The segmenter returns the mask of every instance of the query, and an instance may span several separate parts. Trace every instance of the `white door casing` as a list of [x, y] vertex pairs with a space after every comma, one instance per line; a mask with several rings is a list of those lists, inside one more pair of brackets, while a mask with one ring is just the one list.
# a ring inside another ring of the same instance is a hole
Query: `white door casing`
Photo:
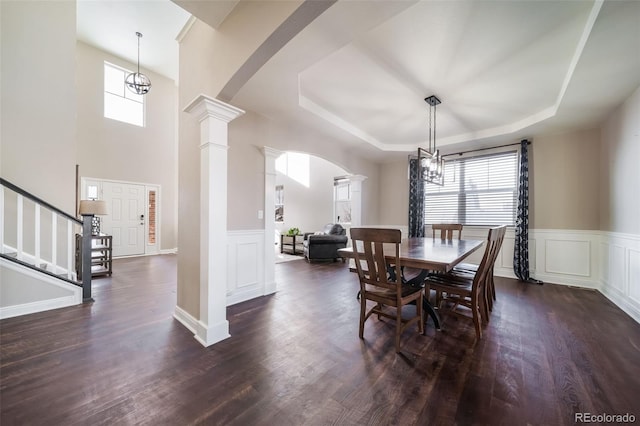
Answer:
[[[95, 195], [95, 188], [98, 187], [97, 198], [106, 201], [109, 214], [101, 217], [101, 232], [113, 236], [113, 257], [151, 254], [156, 254], [160, 252], [160, 195], [161, 189], [159, 185], [106, 180], [82, 177], [81, 182], [81, 199], [88, 199]], [[150, 206], [150, 192], [154, 192], [155, 209]], [[150, 226], [150, 217], [154, 213], [153, 221], [155, 226]]]

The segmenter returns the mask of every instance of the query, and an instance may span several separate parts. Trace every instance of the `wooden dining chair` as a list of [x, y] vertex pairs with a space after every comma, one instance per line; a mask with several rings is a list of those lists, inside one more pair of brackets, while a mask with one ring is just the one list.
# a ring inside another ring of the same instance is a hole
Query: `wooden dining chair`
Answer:
[[[423, 333], [422, 306], [423, 288], [403, 284], [401, 277], [400, 253], [401, 231], [396, 229], [360, 228], [351, 228], [350, 232], [351, 236], [356, 267], [360, 283], [360, 312], [359, 337], [363, 339], [365, 321], [373, 314], [377, 314], [378, 318], [383, 317], [394, 319], [396, 323], [395, 342], [395, 352], [400, 353], [400, 338], [404, 330], [410, 325], [417, 322], [419, 333]], [[415, 316], [406, 319], [402, 318], [402, 307], [415, 302]], [[384, 245], [395, 245], [395, 252], [390, 254], [395, 258], [387, 263], [385, 256]], [[367, 301], [372, 301], [376, 305], [367, 311]], [[394, 273], [388, 274], [388, 267], [391, 267]]]
[[468, 317], [464, 312], [459, 311], [457, 307], [464, 307], [470, 310], [477, 338], [482, 339], [482, 323], [488, 322], [488, 312], [486, 300], [486, 287], [490, 271], [499, 251], [501, 242], [504, 237], [506, 226], [489, 229], [483, 257], [474, 276], [452, 273], [431, 275], [425, 279], [425, 294], [429, 294], [431, 288], [444, 295], [443, 300], [439, 301], [440, 307], [443, 303], [450, 304], [449, 311], [458, 314]]
[[[440, 238], [441, 240], [445, 240], [452, 241], [453, 239], [454, 232], [457, 231], [457, 240], [461, 240], [461, 233], [463, 228], [463, 224], [440, 223], [440, 224], [431, 224], [432, 232], [432, 238], [436, 239], [435, 238], [439, 230]], [[436, 303], [439, 303], [442, 297], [441, 291], [436, 291]], [[425, 292], [425, 297], [430, 297], [429, 292]]]
[[457, 231], [457, 239], [460, 240], [461, 238], [461, 233], [463, 228], [463, 224], [431, 224], [432, 231], [432, 235], [435, 239], [438, 230], [440, 233], [440, 239], [453, 240], [454, 231]]
[[[493, 303], [496, 299], [494, 275], [494, 269], [497, 258], [496, 258], [491, 266], [487, 279], [486, 288], [486, 297], [485, 301], [488, 311], [493, 311]], [[452, 274], [474, 276], [478, 269], [478, 265], [467, 263], [462, 263], [455, 266], [452, 271]], [[504, 233], [503, 233], [498, 243], [498, 247], [496, 255], [500, 252], [504, 238]]]

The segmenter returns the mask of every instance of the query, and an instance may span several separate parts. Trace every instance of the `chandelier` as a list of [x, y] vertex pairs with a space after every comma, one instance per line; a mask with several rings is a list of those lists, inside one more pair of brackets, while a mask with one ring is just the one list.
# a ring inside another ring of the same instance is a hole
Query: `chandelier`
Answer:
[[423, 181], [439, 185], [444, 185], [444, 160], [436, 146], [436, 108], [441, 102], [434, 94], [424, 99], [429, 106], [429, 128], [428, 149], [418, 148], [418, 156], [419, 178]]
[[129, 74], [125, 79], [125, 83], [129, 90], [139, 95], [143, 95], [149, 92], [151, 85], [150, 79], [145, 75], [140, 72], [140, 39], [143, 35], [139, 32], [136, 32], [136, 36], [138, 37], [138, 53], [137, 72]]

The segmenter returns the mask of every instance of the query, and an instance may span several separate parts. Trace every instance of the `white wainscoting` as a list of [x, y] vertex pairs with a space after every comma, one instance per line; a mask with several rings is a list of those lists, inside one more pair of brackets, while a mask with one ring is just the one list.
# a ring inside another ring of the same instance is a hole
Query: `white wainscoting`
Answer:
[[614, 303], [638, 322], [640, 322], [640, 235], [603, 232], [600, 244], [600, 272], [599, 277], [601, 284], [600, 291]]
[[264, 248], [264, 230], [249, 230], [245, 231], [228, 231], [227, 257], [228, 265], [227, 275], [228, 279], [227, 284], [227, 305], [231, 305], [261, 296], [265, 295], [265, 271], [264, 261], [265, 257]]
[[[597, 231], [533, 229], [529, 231], [529, 255], [531, 276], [544, 282], [597, 289], [614, 303], [638, 322], [640, 322], [640, 236], [631, 234], [622, 234]], [[508, 228], [502, 248], [494, 269], [496, 276], [515, 278], [513, 271], [514, 228]], [[485, 239], [489, 228], [477, 227], [464, 227], [463, 238], [472, 239]], [[480, 250], [464, 261], [479, 264], [484, 251]]]
[[[534, 244], [530, 244], [530, 251], [535, 251], [535, 259], [530, 258], [531, 265], [535, 265], [535, 269], [531, 275], [535, 278], [546, 282], [598, 289], [600, 285], [598, 277], [599, 264], [597, 260], [599, 256], [599, 244], [601, 237], [600, 231], [564, 230], [544, 230], [536, 229], [529, 232], [530, 241], [534, 240]], [[513, 244], [509, 255], [513, 258]]]
[[[637, 321], [640, 322], [640, 236], [635, 235], [582, 230], [530, 229], [529, 235], [530, 276], [544, 282], [589, 288], [598, 290]], [[228, 305], [265, 295], [264, 270], [264, 230], [250, 230], [245, 231], [229, 231], [228, 236], [228, 284], [227, 301]], [[508, 228], [502, 248], [494, 269], [496, 275], [505, 277], [516, 278], [513, 272], [514, 228]], [[488, 227], [465, 227], [461, 236], [467, 239], [486, 239]], [[479, 263], [483, 254], [482, 248], [464, 261], [470, 263]], [[407, 231], [407, 226], [385, 225], [380, 227], [401, 229], [404, 237]]]
[[[594, 259], [598, 259], [600, 236], [600, 231], [547, 230], [541, 229], [530, 229], [529, 234], [529, 253], [530, 273], [532, 277], [545, 282], [568, 285], [592, 288], [596, 289], [600, 287], [598, 276], [598, 264]], [[508, 228], [505, 237], [501, 251], [495, 265], [494, 271], [496, 275], [505, 277], [516, 278], [513, 269], [513, 258], [515, 238], [514, 228]], [[465, 227], [462, 234], [462, 238], [471, 239], [486, 239], [488, 228], [482, 227]], [[469, 256], [465, 262], [478, 264], [484, 253], [482, 249]]]

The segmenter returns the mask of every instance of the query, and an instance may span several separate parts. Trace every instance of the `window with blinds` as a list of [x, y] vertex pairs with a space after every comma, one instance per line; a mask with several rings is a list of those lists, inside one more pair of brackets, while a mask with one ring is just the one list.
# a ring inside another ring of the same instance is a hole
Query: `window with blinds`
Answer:
[[425, 224], [442, 223], [461, 223], [465, 225], [491, 226], [496, 225], [514, 225], [517, 200], [518, 151], [505, 152], [455, 160], [448, 160], [445, 164], [445, 178], [443, 186], [425, 184]]

